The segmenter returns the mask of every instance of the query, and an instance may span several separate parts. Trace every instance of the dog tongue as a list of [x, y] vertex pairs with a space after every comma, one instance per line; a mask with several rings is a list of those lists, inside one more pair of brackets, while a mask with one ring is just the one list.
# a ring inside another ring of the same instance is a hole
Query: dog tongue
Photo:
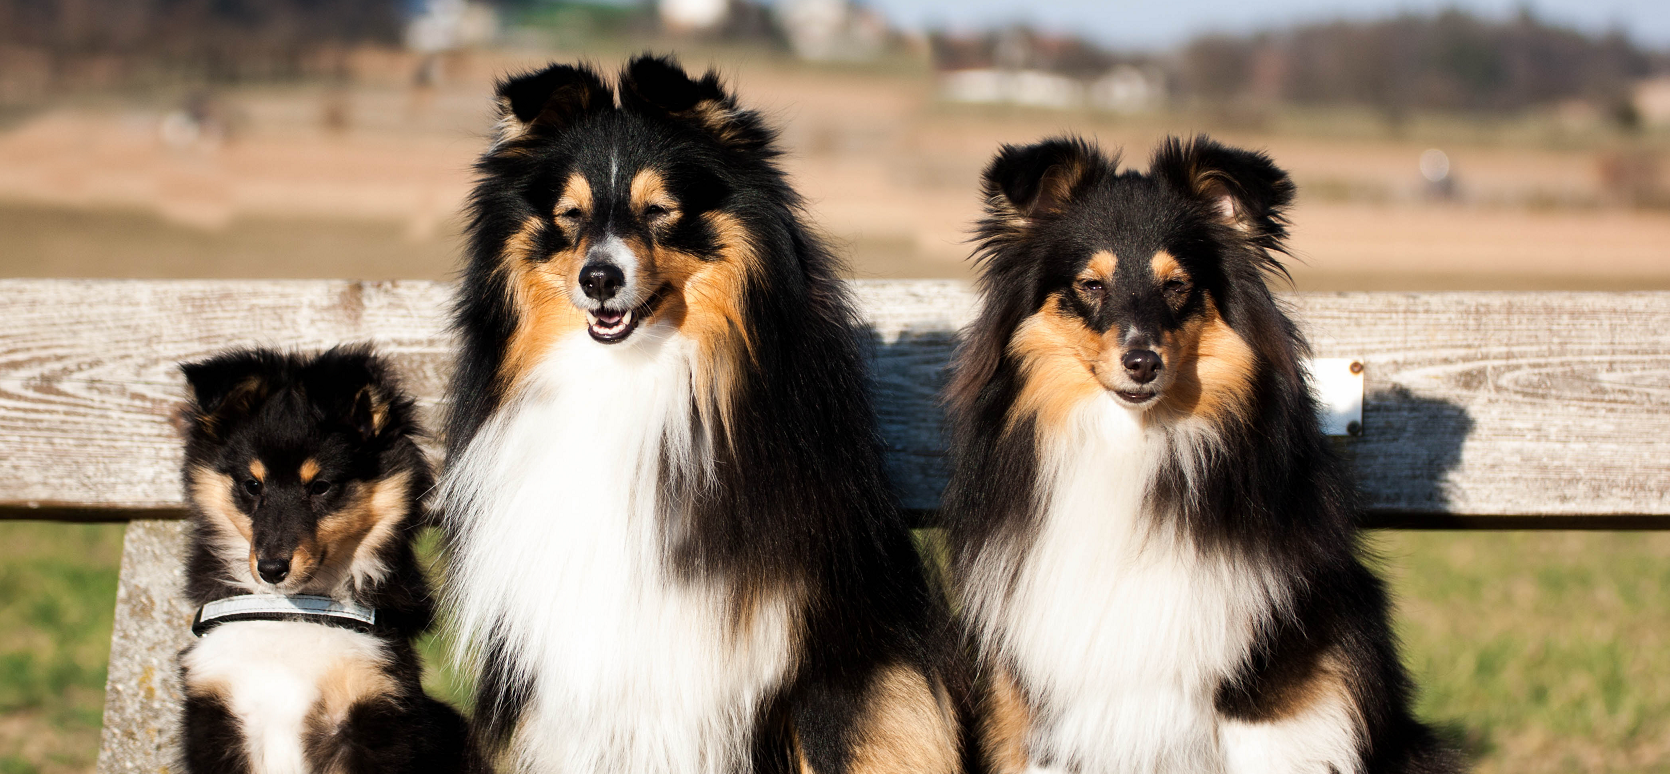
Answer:
[[611, 326], [619, 322], [625, 314], [620, 311], [600, 310], [594, 314], [599, 323]]

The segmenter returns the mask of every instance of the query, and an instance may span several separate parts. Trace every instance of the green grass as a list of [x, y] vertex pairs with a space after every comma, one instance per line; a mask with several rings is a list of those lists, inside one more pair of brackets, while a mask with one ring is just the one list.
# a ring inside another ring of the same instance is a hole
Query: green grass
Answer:
[[1407, 660], [1421, 683], [1420, 713], [1460, 736], [1479, 758], [1478, 772], [1670, 772], [1670, 533], [1385, 533], [1376, 540], [1400, 603], [1398, 622]]
[[[1419, 712], [1467, 747], [1481, 774], [1670, 773], [1670, 533], [1447, 533], [1379, 532], [1372, 541], [1399, 602], [1398, 626], [1408, 660], [1421, 686]], [[96, 754], [100, 707], [122, 531], [120, 526], [0, 522], [0, 774], [92, 771]], [[456, 702], [464, 698], [467, 680], [440, 665], [445, 642], [433, 634], [420, 644], [431, 666], [425, 682], [432, 692]], [[425, 537], [425, 556], [434, 556], [434, 536]]]
[[50, 773], [92, 770], [96, 757], [123, 526], [0, 522], [0, 774]]

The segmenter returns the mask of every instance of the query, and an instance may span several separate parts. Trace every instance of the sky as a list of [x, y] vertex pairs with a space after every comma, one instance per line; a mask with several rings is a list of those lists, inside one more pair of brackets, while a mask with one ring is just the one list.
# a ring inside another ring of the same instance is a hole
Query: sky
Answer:
[[1404, 11], [1427, 13], [1454, 6], [1490, 18], [1508, 18], [1527, 6], [1538, 16], [1550, 22], [1568, 25], [1593, 33], [1621, 30], [1638, 44], [1659, 50], [1670, 49], [1670, 0], [1458, 0], [1165, 0], [1142, 2], [1104, 0], [864, 0], [899, 25], [911, 29], [941, 28], [970, 29], [1012, 22], [1026, 22], [1049, 30], [1074, 32], [1115, 47], [1160, 50], [1171, 48], [1202, 32], [1241, 33], [1311, 21], [1384, 18]]

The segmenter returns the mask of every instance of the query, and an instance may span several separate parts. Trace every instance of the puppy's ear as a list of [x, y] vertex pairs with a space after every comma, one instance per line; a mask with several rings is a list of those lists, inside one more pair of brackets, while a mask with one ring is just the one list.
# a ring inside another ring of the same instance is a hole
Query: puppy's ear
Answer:
[[613, 94], [594, 71], [583, 65], [554, 64], [542, 70], [508, 78], [498, 84], [496, 93], [501, 115], [500, 141], [513, 139], [537, 128], [559, 129], [571, 125], [585, 116], [613, 107]]
[[400, 393], [388, 366], [365, 346], [341, 346], [323, 353], [306, 367], [302, 378], [308, 399], [331, 421], [340, 422], [354, 429], [364, 441], [375, 439], [389, 429]]
[[1266, 249], [1281, 250], [1281, 240], [1287, 236], [1285, 210], [1293, 200], [1295, 188], [1289, 176], [1262, 153], [1227, 147], [1201, 135], [1189, 141], [1174, 137], [1168, 138], [1154, 154], [1150, 173], [1203, 206], [1208, 214], [1219, 222], [1240, 232], [1255, 244]]
[[771, 140], [772, 134], [754, 112], [739, 108], [733, 95], [726, 92], [716, 73], [710, 70], [698, 80], [692, 79], [672, 58], [643, 55], [632, 60], [620, 76], [621, 100], [623, 107], [640, 113], [690, 125], [712, 137], [723, 146], [734, 149], [760, 148]]
[[180, 365], [186, 379], [189, 400], [184, 417], [191, 427], [211, 439], [220, 439], [231, 424], [245, 416], [265, 399], [280, 358], [274, 353], [263, 350], [250, 350], [223, 354], [207, 360]]
[[985, 170], [983, 180], [988, 215], [995, 219], [1024, 225], [1039, 217], [1059, 212], [1114, 163], [1105, 159], [1097, 149], [1079, 138], [1056, 138], [1024, 147], [1005, 145]]

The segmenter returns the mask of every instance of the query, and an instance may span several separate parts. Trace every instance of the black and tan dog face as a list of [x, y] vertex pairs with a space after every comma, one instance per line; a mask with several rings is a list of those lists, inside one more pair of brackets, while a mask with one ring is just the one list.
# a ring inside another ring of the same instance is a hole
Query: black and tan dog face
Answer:
[[328, 591], [340, 583], [380, 571], [375, 555], [409, 516], [412, 476], [421, 472], [391, 461], [406, 455], [390, 455], [391, 445], [409, 431], [409, 407], [387, 380], [382, 365], [361, 351], [334, 350], [311, 360], [265, 351], [239, 352], [184, 366], [192, 397], [187, 416], [190, 425], [185, 473], [188, 496], [203, 528], [211, 530], [229, 575], [250, 588], [289, 593]]
[[1023, 148], [1006, 148], [987, 170], [988, 218], [983, 224], [989, 316], [997, 318], [985, 360], [991, 369], [1002, 356], [1012, 357], [1026, 374], [1017, 406], [1021, 413], [1053, 419], [1090, 396], [1106, 392], [1130, 409], [1157, 416], [1198, 415], [1220, 420], [1240, 411], [1251, 388], [1256, 355], [1229, 317], [1235, 290], [1251, 282], [1264, 292], [1263, 272], [1276, 266], [1268, 253], [1284, 233], [1279, 211], [1291, 197], [1291, 183], [1263, 156], [1199, 139], [1187, 144], [1172, 140], [1157, 150], [1148, 174], [1116, 171], [1116, 163], [1080, 140], [1055, 140]]
[[643, 327], [663, 323], [710, 347], [745, 330], [739, 305], [757, 258], [749, 235], [737, 215], [737, 176], [758, 160], [748, 152], [770, 139], [754, 114], [739, 109], [712, 72], [696, 81], [668, 60], [645, 57], [634, 60], [620, 76], [619, 98], [590, 68], [560, 65], [503, 82], [498, 91], [503, 115], [500, 141], [480, 164], [485, 174], [506, 184], [515, 204], [495, 206], [494, 217], [515, 216], [504, 224], [504, 237], [482, 228], [481, 237], [503, 241], [493, 246], [516, 319], [501, 365], [507, 377], [526, 369], [551, 341], [583, 327], [594, 341], [608, 346], [627, 342]]

